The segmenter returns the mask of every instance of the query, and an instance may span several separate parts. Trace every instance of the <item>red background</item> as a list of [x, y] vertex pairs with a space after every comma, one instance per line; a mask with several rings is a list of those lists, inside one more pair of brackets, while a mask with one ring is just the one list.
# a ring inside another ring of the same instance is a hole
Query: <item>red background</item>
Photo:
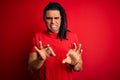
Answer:
[[[84, 63], [82, 72], [74, 73], [74, 80], [120, 80], [120, 48], [120, 16], [120, 1], [118, 0], [52, 0], [54, 1], [58, 1], [65, 9], [68, 17], [68, 21], [69, 29], [70, 29], [78, 34], [80, 41], [83, 45], [82, 48], [84, 49], [83, 56], [83, 61]], [[29, 73], [27, 69], [27, 65], [28, 55], [31, 48], [31, 43], [33, 35], [38, 31], [41, 31], [46, 28], [44, 27], [45, 25], [42, 19], [43, 11], [44, 6], [51, 0], [32, 0], [34, 1], [26, 0], [2, 0], [4, 1], [0, 1], [0, 7], [1, 5], [0, 12], [0, 80], [31, 80], [30, 74]]]

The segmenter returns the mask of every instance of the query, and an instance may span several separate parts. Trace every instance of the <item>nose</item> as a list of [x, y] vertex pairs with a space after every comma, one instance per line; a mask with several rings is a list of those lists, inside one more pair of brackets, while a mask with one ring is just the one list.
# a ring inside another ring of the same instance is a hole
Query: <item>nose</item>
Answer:
[[56, 22], [55, 21], [54, 19], [51, 19], [51, 22], [52, 24]]

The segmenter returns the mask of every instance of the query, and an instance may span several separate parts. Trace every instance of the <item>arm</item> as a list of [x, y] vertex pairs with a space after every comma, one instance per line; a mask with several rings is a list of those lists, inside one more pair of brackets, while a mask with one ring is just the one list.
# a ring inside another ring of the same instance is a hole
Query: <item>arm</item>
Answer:
[[40, 69], [44, 62], [44, 60], [40, 59], [41, 58], [37, 56], [37, 52], [31, 52], [29, 56], [28, 63], [28, 67], [31, 71]]
[[81, 55], [83, 51], [81, 48], [81, 44], [79, 44], [77, 48], [76, 43], [74, 43], [74, 48], [69, 50], [66, 56], [67, 56], [63, 61], [63, 63], [67, 63], [70, 64], [74, 71], [81, 71], [82, 69], [82, 56]]
[[[30, 53], [28, 63], [29, 65], [29, 69], [33, 71], [33, 70], [37, 70], [41, 68], [41, 67], [45, 61], [45, 60], [51, 56], [55, 56], [55, 54], [51, 47], [49, 46], [51, 45], [43, 46], [41, 40], [40, 42], [40, 48], [39, 48], [35, 46], [35, 50], [38, 52], [34, 52]], [[39, 58], [38, 56], [39, 54]], [[37, 53], [38, 53], [38, 54], [37, 55]]]

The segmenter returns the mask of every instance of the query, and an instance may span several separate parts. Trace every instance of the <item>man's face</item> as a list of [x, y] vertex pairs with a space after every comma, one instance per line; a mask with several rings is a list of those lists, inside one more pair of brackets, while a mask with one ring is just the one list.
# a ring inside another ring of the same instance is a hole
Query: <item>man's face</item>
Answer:
[[47, 10], [44, 18], [45, 22], [45, 24], [46, 24], [49, 31], [53, 33], [55, 33], [59, 32], [59, 30], [61, 23], [61, 16], [59, 10]]

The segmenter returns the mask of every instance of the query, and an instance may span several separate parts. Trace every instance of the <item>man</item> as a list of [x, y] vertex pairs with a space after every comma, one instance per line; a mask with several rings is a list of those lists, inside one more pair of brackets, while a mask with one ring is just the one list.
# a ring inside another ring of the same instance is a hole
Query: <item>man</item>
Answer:
[[79, 41], [76, 35], [67, 29], [67, 23], [66, 14], [64, 10], [61, 5], [55, 2], [51, 2], [45, 7], [44, 12], [44, 14], [43, 18], [45, 23], [47, 27], [47, 30], [39, 33], [36, 33], [35, 37], [33, 39], [33, 47], [28, 60], [30, 70], [32, 70], [36, 76], [36, 80], [72, 80], [72, 70], [76, 71], [80, 71], [82, 68], [82, 61], [81, 54], [83, 50], [81, 48], [81, 44], [79, 44]]

